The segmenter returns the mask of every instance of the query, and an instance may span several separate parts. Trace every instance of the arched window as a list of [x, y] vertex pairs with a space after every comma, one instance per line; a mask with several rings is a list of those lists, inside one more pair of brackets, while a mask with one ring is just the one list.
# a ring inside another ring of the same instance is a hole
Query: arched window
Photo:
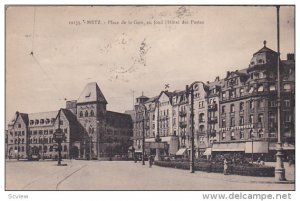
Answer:
[[80, 111], [79, 116], [82, 117], [83, 117], [83, 113], [84, 112]]
[[92, 110], [91, 109], [90, 116], [94, 116], [94, 111]]
[[200, 125], [199, 130], [200, 132], [204, 132], [204, 125]]
[[36, 125], [39, 124], [39, 120], [35, 120], [35, 123]]
[[85, 113], [85, 117], [88, 117], [88, 111], [86, 109]]
[[253, 130], [250, 130], [250, 134], [249, 132], [250, 136], [250, 138], [253, 138], [254, 137], [253, 132]]
[[258, 136], [259, 138], [263, 138], [264, 134], [262, 129], [259, 130], [259, 135]]

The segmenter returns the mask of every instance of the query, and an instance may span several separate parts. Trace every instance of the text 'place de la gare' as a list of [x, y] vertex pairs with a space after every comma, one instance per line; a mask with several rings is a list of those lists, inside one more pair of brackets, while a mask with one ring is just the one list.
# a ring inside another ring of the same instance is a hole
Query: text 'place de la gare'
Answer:
[[[62, 158], [95, 159], [117, 156], [127, 157], [140, 156], [144, 150], [146, 155], [156, 155], [157, 147], [153, 147], [158, 137], [163, 146], [158, 147], [161, 156], [176, 157], [189, 157], [191, 150], [192, 117], [190, 96], [186, 96], [186, 90], [162, 91], [153, 97], [148, 97], [144, 94], [137, 98], [133, 109], [129, 108], [125, 113], [106, 111], [107, 102], [97, 83], [93, 82], [87, 84], [77, 100], [71, 101], [66, 101], [66, 107], [54, 111], [34, 113], [24, 113], [18, 111], [8, 125], [6, 133], [6, 158], [29, 159], [34, 153], [44, 159], [54, 159], [58, 157], [53, 135], [59, 124], [67, 138], [62, 143]], [[225, 153], [237, 153], [256, 158], [263, 156], [265, 160], [275, 161], [276, 145], [278, 136], [277, 123], [277, 92], [281, 91], [281, 131], [285, 157], [294, 157], [295, 145], [295, 65], [294, 54], [288, 54], [285, 59], [280, 60], [281, 89], [277, 85], [277, 52], [268, 48], [265, 41], [263, 47], [254, 53], [249, 59], [249, 64], [234, 71], [218, 75], [212, 82], [192, 80], [186, 85], [193, 86], [194, 100], [193, 112], [195, 153], [197, 158], [212, 156]]]

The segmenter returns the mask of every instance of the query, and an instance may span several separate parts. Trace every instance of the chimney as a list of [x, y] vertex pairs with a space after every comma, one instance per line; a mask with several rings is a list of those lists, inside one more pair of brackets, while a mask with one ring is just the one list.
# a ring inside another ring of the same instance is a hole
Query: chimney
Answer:
[[219, 81], [220, 79], [220, 77], [218, 75], [215, 79], [215, 81]]
[[226, 77], [228, 77], [230, 75], [230, 71], [227, 71], [227, 73]]
[[209, 80], [208, 82], [207, 80], [207, 84], [210, 84]]
[[288, 53], [287, 56], [287, 60], [291, 61], [295, 61], [295, 55], [291, 53]]

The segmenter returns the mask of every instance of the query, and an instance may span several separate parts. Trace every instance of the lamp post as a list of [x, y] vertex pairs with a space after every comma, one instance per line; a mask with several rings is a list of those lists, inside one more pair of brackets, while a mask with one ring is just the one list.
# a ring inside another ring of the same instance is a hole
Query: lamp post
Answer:
[[190, 93], [191, 95], [191, 112], [190, 116], [191, 120], [191, 147], [190, 164], [190, 173], [194, 173], [194, 165], [195, 153], [194, 146], [195, 148], [194, 141], [194, 84], [193, 84], [189, 87], [190, 86], [186, 85], [186, 96], [188, 101], [189, 95]]
[[19, 160], [19, 156], [20, 146], [20, 134], [18, 130], [17, 134], [18, 132], [17, 137], [18, 135], [18, 145], [17, 156], [17, 160]]
[[56, 130], [53, 137], [54, 139], [58, 144], [58, 166], [61, 166], [62, 155], [61, 157], [62, 146], [61, 144], [64, 139], [65, 139], [65, 135], [62, 130], [61, 128], [60, 130], [60, 118], [61, 110], [60, 108], [58, 115], [58, 129], [56, 129]]
[[143, 127], [142, 130], [143, 128], [142, 136], [143, 134], [142, 139], [142, 165], [145, 165], [145, 129], [146, 113], [146, 107], [143, 103], [142, 105], [143, 109], [143, 114], [144, 112], [143, 117]]
[[100, 153], [99, 155], [100, 149], [100, 122], [101, 121], [97, 120], [97, 157], [98, 161], [100, 158]]
[[278, 53], [277, 60], [277, 114], [278, 112], [277, 121], [278, 143], [277, 142], [276, 152], [277, 150], [276, 157], [275, 178], [275, 180], [280, 181], [284, 181], [286, 180], [285, 175], [285, 170], [283, 162], [283, 155], [282, 151], [283, 151], [282, 145], [281, 134], [281, 96], [280, 69], [280, 21], [279, 14], [280, 6], [276, 6], [277, 10], [277, 55]]

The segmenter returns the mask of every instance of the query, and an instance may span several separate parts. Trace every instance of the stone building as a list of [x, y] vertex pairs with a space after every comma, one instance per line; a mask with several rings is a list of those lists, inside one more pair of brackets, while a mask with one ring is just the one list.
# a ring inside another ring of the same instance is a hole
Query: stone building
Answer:
[[[132, 145], [130, 139], [132, 135], [132, 120], [130, 115], [126, 114], [108, 111], [106, 109], [107, 102], [96, 82], [86, 84], [86, 86], [77, 100], [66, 102], [66, 109], [61, 109], [58, 111], [35, 113], [31, 114], [16, 112], [15, 116], [8, 126], [7, 149], [9, 158], [29, 158], [32, 153], [39, 155], [42, 159], [54, 159], [58, 157], [56, 149], [57, 146], [53, 138], [53, 134], [59, 125], [65, 134], [66, 138], [62, 144], [62, 158], [72, 158], [95, 159], [102, 157], [111, 156], [117, 154], [127, 154], [128, 147]], [[58, 123], [58, 114], [60, 121]]]
[[[258, 51], [254, 53], [247, 68], [231, 72], [227, 72], [226, 77], [221, 80], [218, 75], [214, 81], [205, 83], [198, 81], [188, 85], [194, 87], [194, 138], [196, 157], [227, 152], [232, 153], [241, 153], [248, 154], [253, 153], [273, 156], [275, 151], [275, 145], [278, 139], [277, 122], [277, 74], [277, 53], [266, 46], [266, 42], [264, 42], [264, 46]], [[168, 145], [168, 151], [163, 154], [176, 155], [183, 155], [188, 156], [190, 152], [191, 142], [191, 96], [187, 97], [186, 90], [179, 91], [177, 90], [172, 92], [164, 91], [154, 98], [142, 97], [136, 102], [141, 106], [145, 105], [146, 111], [138, 106], [135, 109], [137, 117], [135, 124], [134, 137], [139, 139], [134, 142], [141, 148], [143, 128], [141, 123], [144, 119], [143, 115], [146, 114], [147, 123], [145, 123], [146, 141], [153, 141], [157, 133]], [[294, 54], [287, 54], [287, 60], [280, 60], [281, 84], [281, 133], [283, 137], [283, 148], [286, 153], [293, 154], [294, 150], [295, 134], [295, 67]], [[178, 146], [174, 145], [177, 139]], [[148, 124], [151, 125], [148, 132]], [[176, 146], [178, 151], [174, 151]], [[170, 147], [173, 147], [172, 152]]]
[[277, 125], [277, 91], [281, 90], [281, 105], [282, 117], [281, 121], [282, 127], [281, 131], [284, 143], [284, 149], [294, 151], [294, 113], [295, 87], [294, 60], [293, 56], [288, 56], [288, 60], [281, 60], [281, 89], [277, 88], [277, 53], [267, 47], [264, 41], [264, 47], [255, 53], [253, 55], [248, 68], [227, 73], [221, 90], [220, 105], [220, 121], [219, 142], [214, 144], [213, 151], [218, 152], [233, 152], [263, 154], [274, 153], [278, 136]]

